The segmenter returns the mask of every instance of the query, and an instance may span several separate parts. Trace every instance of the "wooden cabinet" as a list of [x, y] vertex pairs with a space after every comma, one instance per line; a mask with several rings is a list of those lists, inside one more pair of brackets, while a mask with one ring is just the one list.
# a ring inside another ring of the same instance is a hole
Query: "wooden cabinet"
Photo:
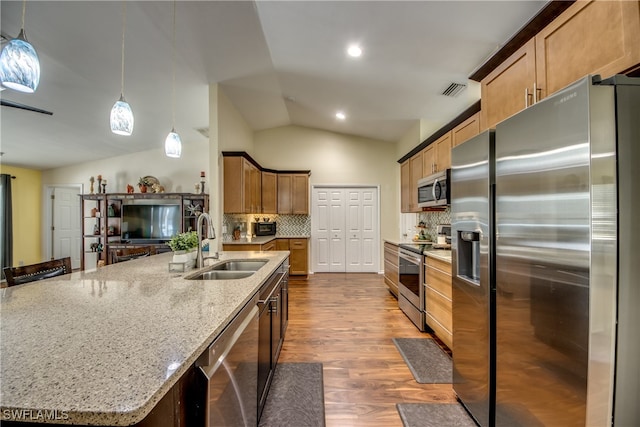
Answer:
[[451, 349], [453, 348], [452, 323], [452, 287], [451, 264], [447, 262], [426, 255], [425, 260], [424, 274], [426, 321], [427, 324], [444, 343]]
[[533, 102], [533, 97], [535, 77], [535, 41], [531, 40], [513, 54], [504, 62], [481, 81], [481, 97], [482, 101], [481, 122], [483, 129], [493, 128], [499, 122], [522, 110]]
[[599, 74], [604, 78], [626, 71], [640, 64], [640, 2], [636, 1], [582, 1], [576, 2], [550, 24], [535, 36], [536, 50], [536, 77], [539, 100], [559, 90], [587, 74]]
[[422, 178], [446, 169], [451, 167], [451, 132], [447, 132], [447, 133], [432, 143], [422, 151]]
[[421, 208], [418, 207], [417, 192], [417, 183], [419, 179], [451, 167], [451, 132], [447, 132], [446, 134], [401, 164], [401, 213], [421, 212]]
[[409, 184], [410, 192], [410, 201], [409, 212], [418, 212], [421, 210], [418, 206], [417, 181], [423, 177], [423, 160], [422, 151], [412, 157], [409, 161], [410, 163], [410, 180]]
[[[168, 229], [176, 231], [173, 234], [196, 229], [197, 219], [200, 213], [209, 211], [209, 194], [173, 193], [104, 193], [102, 194], [81, 194], [82, 236], [82, 246], [81, 269], [92, 268], [102, 264], [106, 265], [111, 263], [109, 255], [111, 249], [126, 248], [134, 248], [140, 246], [153, 246], [156, 253], [168, 251], [168, 246], [163, 242], [169, 238], [156, 238], [144, 235], [138, 236], [130, 236], [131, 228], [131, 222], [126, 222], [127, 218], [135, 222], [138, 218], [148, 215], [151, 219], [151, 211], [135, 209], [130, 209], [131, 214], [126, 214], [127, 207], [154, 206], [179, 206], [178, 216], [170, 215], [176, 222], [169, 221]], [[146, 230], [159, 224], [150, 224], [148, 220], [139, 222], [138, 226]]]
[[461, 123], [452, 130], [452, 148], [479, 134], [480, 132], [480, 112], [478, 112]]
[[278, 238], [276, 244], [276, 250], [286, 250], [290, 251], [290, 275], [308, 275], [308, 238]]
[[401, 212], [406, 213], [411, 212], [412, 189], [410, 184], [411, 180], [410, 160], [407, 160], [401, 164], [401, 174], [400, 172], [401, 180]]
[[397, 298], [398, 296], [398, 282], [399, 278], [398, 276], [399, 272], [398, 267], [398, 246], [388, 242], [384, 242], [384, 280], [391, 293]]
[[278, 214], [293, 214], [308, 215], [309, 211], [309, 173], [277, 173], [277, 180], [278, 202]]
[[271, 214], [276, 214], [277, 212], [278, 193], [277, 192], [277, 174], [273, 172], [269, 172], [263, 171], [261, 178], [261, 191], [262, 209], [262, 213]]
[[588, 74], [600, 74], [604, 78], [637, 68], [640, 64], [640, 1], [617, 1], [593, 0], [575, 2], [541, 31], [481, 81], [481, 94], [482, 100], [481, 121], [482, 129], [492, 128], [499, 122], [557, 91]]
[[308, 275], [308, 238], [289, 238], [290, 262], [290, 275]]
[[224, 157], [224, 213], [260, 213], [261, 209], [260, 205], [261, 193], [261, 174], [259, 169], [252, 163], [243, 157], [237, 156], [232, 157]]
[[276, 250], [276, 240], [274, 239], [264, 243], [252, 243], [230, 244], [223, 244], [223, 251], [272, 251]]
[[451, 149], [452, 145], [451, 132], [448, 132], [432, 144], [435, 150], [434, 157], [434, 173], [437, 172], [443, 171], [451, 167]]

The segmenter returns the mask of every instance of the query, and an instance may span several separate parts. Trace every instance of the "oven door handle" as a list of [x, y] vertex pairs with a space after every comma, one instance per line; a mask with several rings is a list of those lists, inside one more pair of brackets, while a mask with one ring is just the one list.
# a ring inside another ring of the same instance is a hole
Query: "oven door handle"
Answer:
[[403, 252], [399, 252], [399, 257], [411, 262], [414, 264], [419, 265], [423, 262], [422, 261], [420, 258], [416, 257], [413, 256]]

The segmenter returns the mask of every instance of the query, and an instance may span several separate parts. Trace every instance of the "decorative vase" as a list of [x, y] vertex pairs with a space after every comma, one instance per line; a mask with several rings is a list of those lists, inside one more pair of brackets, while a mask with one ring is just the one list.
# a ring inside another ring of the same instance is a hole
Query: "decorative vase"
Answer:
[[140, 192], [142, 193], [146, 193], [147, 191], [147, 187], [144, 185], [139, 185]]

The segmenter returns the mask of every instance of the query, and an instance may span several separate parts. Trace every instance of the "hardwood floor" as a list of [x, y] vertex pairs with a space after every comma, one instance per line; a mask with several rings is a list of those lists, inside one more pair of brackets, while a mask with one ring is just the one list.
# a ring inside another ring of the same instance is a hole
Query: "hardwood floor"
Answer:
[[401, 427], [402, 423], [395, 407], [396, 403], [415, 402], [455, 402], [455, 397], [451, 384], [417, 384], [391, 339], [395, 337], [427, 337], [431, 335], [419, 331], [398, 308], [397, 301], [389, 292], [384, 284], [382, 275], [375, 274], [337, 273], [323, 273], [310, 276], [306, 279], [291, 277], [289, 289], [289, 324], [279, 362], [323, 362], [326, 426], [360, 426]]

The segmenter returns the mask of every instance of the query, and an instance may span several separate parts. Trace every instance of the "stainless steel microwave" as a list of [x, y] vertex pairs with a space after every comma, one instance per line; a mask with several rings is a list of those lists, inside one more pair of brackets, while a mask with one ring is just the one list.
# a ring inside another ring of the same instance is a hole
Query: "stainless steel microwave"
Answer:
[[427, 207], [443, 207], [450, 204], [450, 169], [445, 170], [429, 176], [419, 179], [417, 184], [418, 198], [418, 207], [422, 208]]

